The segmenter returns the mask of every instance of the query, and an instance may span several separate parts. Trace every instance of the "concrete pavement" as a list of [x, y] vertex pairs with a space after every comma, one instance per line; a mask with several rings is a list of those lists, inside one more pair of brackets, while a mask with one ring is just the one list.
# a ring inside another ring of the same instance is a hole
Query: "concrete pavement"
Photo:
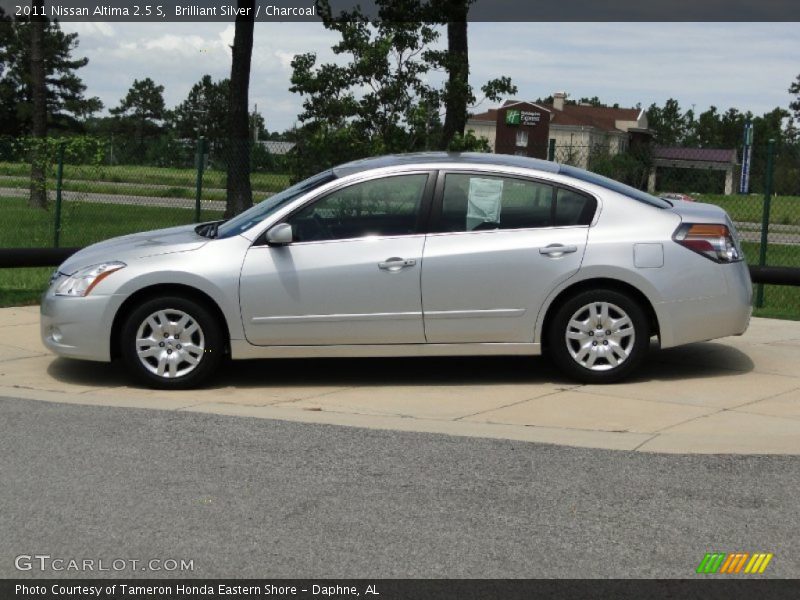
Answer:
[[51, 356], [39, 342], [38, 307], [0, 309], [0, 396], [79, 404], [171, 410], [466, 436], [539, 442], [585, 447], [676, 453], [800, 454], [800, 322], [754, 319], [745, 336], [652, 352], [640, 375], [628, 382], [607, 386], [578, 385], [561, 377], [546, 359], [523, 357], [240, 361], [230, 364], [212, 386], [202, 390], [166, 392], [131, 387], [120, 366], [71, 361]]

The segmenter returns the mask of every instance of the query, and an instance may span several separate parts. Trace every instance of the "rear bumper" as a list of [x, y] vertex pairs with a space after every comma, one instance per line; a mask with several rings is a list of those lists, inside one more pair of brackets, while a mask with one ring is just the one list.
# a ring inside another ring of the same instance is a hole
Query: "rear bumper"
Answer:
[[752, 313], [752, 285], [747, 265], [743, 262], [719, 266], [723, 270], [727, 293], [706, 297], [660, 303], [655, 307], [659, 318], [661, 347], [665, 348], [695, 342], [704, 341], [742, 334], [747, 330]]

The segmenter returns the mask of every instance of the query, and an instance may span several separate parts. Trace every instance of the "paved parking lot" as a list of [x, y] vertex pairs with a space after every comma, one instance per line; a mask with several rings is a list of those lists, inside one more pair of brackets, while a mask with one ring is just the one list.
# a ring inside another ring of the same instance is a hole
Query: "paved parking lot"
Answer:
[[[0, 397], [0, 577], [50, 578], [96, 577], [387, 578], [611, 578], [615, 577], [760, 579], [797, 577], [800, 572], [800, 514], [797, 509], [797, 491], [800, 487], [800, 456], [683, 455], [590, 449], [502, 440], [312, 424], [207, 414], [34, 402]], [[696, 575], [695, 570], [707, 552], [769, 552], [775, 555], [764, 575]], [[33, 553], [66, 559], [125, 560], [124, 571], [16, 571], [14, 557]], [[191, 572], [142, 571], [140, 567], [152, 558], [194, 561]]]
[[745, 336], [652, 352], [642, 373], [630, 382], [605, 386], [577, 385], [560, 377], [545, 358], [512, 357], [395, 359], [344, 359], [249, 361], [232, 363], [211, 388], [193, 391], [161, 392], [131, 387], [119, 366], [58, 359], [46, 352], [38, 338], [38, 307], [0, 309], [0, 396], [78, 404], [171, 410], [477, 437], [541, 442], [582, 447], [678, 453], [800, 454], [800, 322], [754, 319]]

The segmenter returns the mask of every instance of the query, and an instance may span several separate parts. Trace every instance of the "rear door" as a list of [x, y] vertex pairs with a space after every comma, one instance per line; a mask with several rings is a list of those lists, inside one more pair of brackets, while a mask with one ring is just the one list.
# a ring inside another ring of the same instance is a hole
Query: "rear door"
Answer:
[[532, 342], [535, 322], [540, 307], [552, 289], [578, 271], [584, 254], [588, 230], [598, 203], [593, 197], [543, 181], [518, 177], [476, 172], [440, 173], [430, 231], [425, 242], [421, 288], [426, 341], [432, 343], [510, 342]]

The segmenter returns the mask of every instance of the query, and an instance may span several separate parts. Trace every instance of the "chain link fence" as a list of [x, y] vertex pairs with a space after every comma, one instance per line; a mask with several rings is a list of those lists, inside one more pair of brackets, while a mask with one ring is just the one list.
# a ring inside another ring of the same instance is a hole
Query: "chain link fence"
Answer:
[[[102, 158], [71, 150], [67, 142], [55, 144], [46, 161], [43, 180], [37, 185], [45, 191], [46, 205], [42, 207], [31, 206], [31, 165], [23, 143], [14, 146], [21, 150], [15, 155], [0, 147], [0, 174], [0, 207], [2, 218], [0, 229], [0, 247], [79, 247], [119, 235], [222, 218], [225, 210], [227, 177], [224, 150], [213, 149], [203, 139], [171, 144], [169, 166], [150, 164], [119, 164], [119, 155], [109, 143], [102, 147]], [[251, 165], [250, 178], [254, 203], [289, 186], [289, 175], [284, 171]], [[271, 167], [280, 161], [272, 159]]]
[[[110, 139], [95, 145], [56, 141], [45, 169], [46, 208], [30, 207], [31, 185], [29, 155], [18, 140], [0, 140], [0, 247], [80, 247], [118, 235], [223, 218], [227, 190], [225, 150], [200, 140], [161, 140], [126, 147]], [[800, 267], [800, 151], [796, 146], [754, 145], [747, 193], [740, 193], [742, 151], [733, 151], [729, 166], [701, 160], [664, 162], [650, 147], [613, 148], [550, 144], [545, 154], [552, 160], [588, 169], [658, 195], [664, 194], [720, 205], [730, 214], [739, 231], [749, 265]], [[255, 203], [287, 187], [290, 181], [287, 154], [271, 154], [263, 143], [251, 147], [250, 180]], [[800, 319], [800, 287], [758, 285], [756, 301], [757, 314]]]

